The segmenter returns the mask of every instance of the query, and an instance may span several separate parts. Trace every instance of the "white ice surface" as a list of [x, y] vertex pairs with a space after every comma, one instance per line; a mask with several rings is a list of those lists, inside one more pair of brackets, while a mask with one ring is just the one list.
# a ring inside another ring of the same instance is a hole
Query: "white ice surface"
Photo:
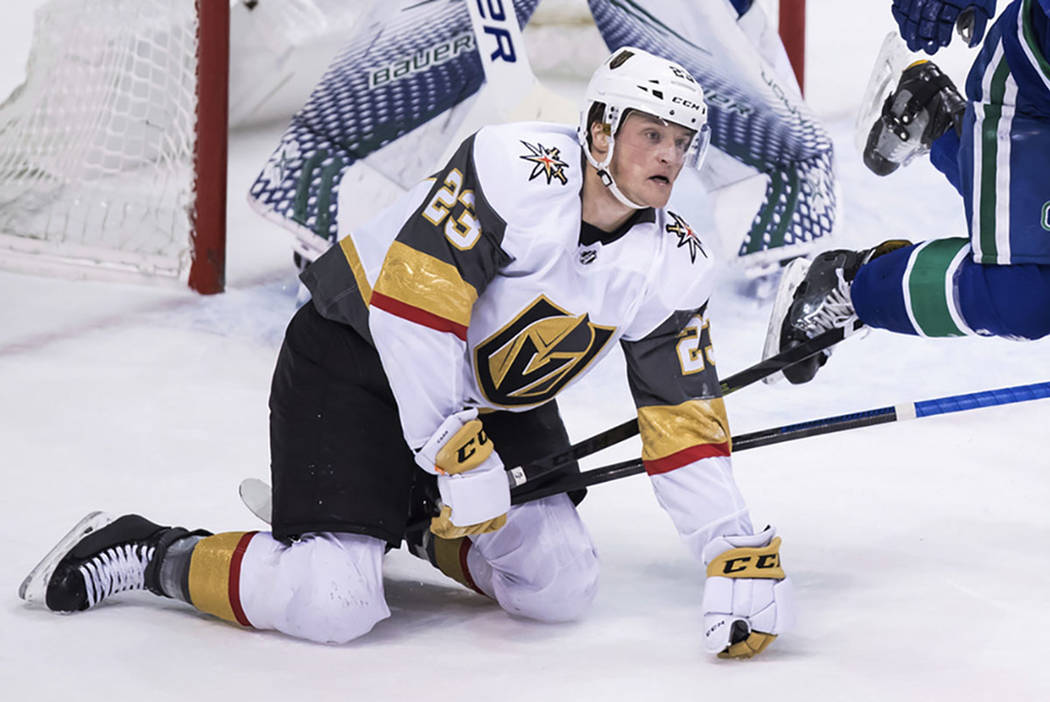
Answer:
[[[89, 510], [138, 511], [158, 521], [219, 531], [262, 528], [239, 504], [235, 489], [242, 476], [268, 477], [267, 400], [270, 372], [297, 291], [286, 236], [248, 211], [242, 195], [280, 133], [277, 127], [238, 135], [231, 145], [229, 291], [208, 299], [186, 292], [0, 273], [0, 646], [0, 695], [9, 700], [572, 700], [1044, 700], [1050, 698], [1050, 567], [1050, 456], [1046, 449], [1050, 404], [1047, 400], [864, 429], [743, 452], [735, 458], [736, 473], [757, 525], [775, 523], [784, 538], [783, 559], [799, 593], [800, 626], [752, 662], [723, 662], [702, 653], [700, 639], [701, 567], [689, 559], [643, 476], [596, 487], [580, 508], [601, 553], [603, 582], [591, 614], [579, 623], [550, 626], [515, 619], [400, 551], [386, 557], [387, 596], [394, 615], [357, 643], [337, 648], [299, 642], [277, 634], [242, 631], [171, 601], [131, 594], [82, 615], [58, 616], [25, 605], [15, 595], [20, 580], [60, 535]], [[876, 332], [843, 345], [813, 383], [803, 387], [755, 385], [726, 401], [735, 432], [913, 400], [1047, 380], [1048, 344], [986, 339], [924, 340]], [[848, 94], [858, 95], [888, 20], [888, 4], [810, 0], [809, 90], [836, 138], [846, 218], [841, 244], [860, 246], [892, 236], [958, 235], [964, 231], [959, 199], [924, 162], [886, 180], [866, 174], [853, 152]], [[769, 305], [741, 295], [739, 283], [727, 276], [712, 302], [713, 334], [723, 376], [758, 360]], [[573, 438], [581, 438], [632, 416], [620, 361], [609, 359], [561, 403]], [[0, 14], [0, 85], [9, 88], [18, 80], [31, 6], [7, 2]], [[603, 453], [590, 466], [638, 455], [637, 443]]]

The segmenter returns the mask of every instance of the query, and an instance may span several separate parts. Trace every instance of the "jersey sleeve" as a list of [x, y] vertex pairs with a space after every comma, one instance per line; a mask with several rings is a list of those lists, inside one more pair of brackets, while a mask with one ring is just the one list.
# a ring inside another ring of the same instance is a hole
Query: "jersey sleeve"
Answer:
[[701, 560], [704, 545], [712, 538], [724, 534], [751, 533], [752, 529], [746, 506], [733, 477], [731, 467], [731, 436], [716, 369], [705, 306], [698, 310], [676, 311], [645, 336], [637, 340], [621, 342], [625, 355], [629, 385], [636, 406], [643, 447], [642, 458], [659, 503], [668, 513], [692, 553]]
[[474, 164], [475, 136], [466, 140], [436, 177], [425, 198], [404, 223], [387, 252], [369, 299], [369, 329], [381, 359], [398, 406], [406, 440], [413, 449], [422, 445], [447, 416], [464, 408], [469, 364], [465, 347], [474, 304], [500, 268], [512, 260], [501, 245], [507, 225], [484, 197]]

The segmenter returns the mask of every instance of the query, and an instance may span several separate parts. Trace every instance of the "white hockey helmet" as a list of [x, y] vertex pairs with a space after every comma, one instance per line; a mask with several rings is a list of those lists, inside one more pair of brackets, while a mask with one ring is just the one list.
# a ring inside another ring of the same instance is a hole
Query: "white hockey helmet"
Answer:
[[[629, 200], [618, 188], [609, 171], [615, 145], [615, 136], [628, 110], [636, 110], [696, 131], [686, 155], [684, 167], [701, 167], [710, 139], [710, 128], [707, 122], [707, 109], [702, 88], [692, 76], [680, 65], [635, 47], [626, 46], [617, 50], [595, 71], [586, 89], [577, 132], [578, 138], [587, 159], [616, 198], [628, 207], [640, 210], [644, 207]], [[604, 104], [604, 111], [601, 120], [607, 127], [610, 147], [601, 163], [591, 154], [589, 124], [591, 109], [595, 103]]]

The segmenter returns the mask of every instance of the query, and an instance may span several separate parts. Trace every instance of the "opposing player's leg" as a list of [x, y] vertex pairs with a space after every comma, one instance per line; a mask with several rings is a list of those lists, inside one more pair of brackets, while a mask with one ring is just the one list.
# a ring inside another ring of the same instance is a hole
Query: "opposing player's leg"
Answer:
[[901, 333], [932, 337], [972, 335], [992, 335], [1020, 339], [1037, 339], [1050, 334], [1050, 264], [983, 265], [973, 262], [970, 241], [961, 237], [931, 241], [897, 250], [862, 267], [852, 285], [851, 300], [860, 319], [871, 326]]
[[[967, 80], [968, 104], [960, 117], [951, 84], [920, 62], [904, 72], [895, 97], [888, 98], [868, 140], [866, 163], [890, 170], [934, 139], [938, 145], [955, 131], [947, 129], [941, 138], [927, 128], [933, 124], [954, 125], [960, 134], [956, 150], [945, 147], [940, 167], [963, 195], [970, 239], [941, 239], [860, 257], [861, 252], [828, 252], [817, 259], [798, 283], [786, 280], [779, 301], [783, 316], [771, 321], [767, 344], [785, 344], [854, 318], [874, 327], [923, 336], [992, 335], [1033, 340], [1050, 334], [1050, 185], [1042, 175], [1050, 155], [1050, 74], [1035, 24], [1047, 22], [1038, 3], [1010, 3], [989, 32]], [[826, 359], [822, 357], [784, 373], [794, 382], [807, 382]], [[957, 157], [957, 180], [949, 172], [949, 150]]]
[[1044, 33], [1033, 26], [1038, 20], [1044, 28], [1048, 22], [1038, 3], [1012, 3], [1007, 7], [990, 31], [967, 80], [968, 107], [964, 119], [958, 158], [962, 190], [975, 263], [1006, 265], [1021, 263], [1050, 264], [1050, 183], [1045, 176], [1046, 163], [1050, 160], [1050, 69], [1041, 44], [1034, 38]]

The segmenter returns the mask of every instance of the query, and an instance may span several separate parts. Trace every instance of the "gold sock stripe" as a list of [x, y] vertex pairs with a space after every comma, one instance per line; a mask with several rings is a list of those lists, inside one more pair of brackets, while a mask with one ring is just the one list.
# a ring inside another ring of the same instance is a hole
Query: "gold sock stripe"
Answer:
[[434, 536], [434, 555], [437, 567], [444, 574], [463, 585], [483, 595], [486, 595], [476, 584], [470, 574], [467, 565], [467, 554], [471, 546], [470, 538], [464, 537], [453, 539], [445, 539]]
[[189, 589], [191, 602], [197, 609], [226, 620], [248, 627], [252, 626], [241, 606], [239, 591], [241, 562], [248, 545], [257, 531], [245, 532], [227, 532], [204, 538], [194, 548], [191, 558], [189, 576]]
[[755, 548], [745, 547], [731, 549], [719, 555], [710, 562], [707, 568], [707, 575], [735, 578], [750, 578], [783, 579], [785, 575], [780, 564], [779, 549], [781, 542], [781, 537], [775, 537], [768, 546]]

